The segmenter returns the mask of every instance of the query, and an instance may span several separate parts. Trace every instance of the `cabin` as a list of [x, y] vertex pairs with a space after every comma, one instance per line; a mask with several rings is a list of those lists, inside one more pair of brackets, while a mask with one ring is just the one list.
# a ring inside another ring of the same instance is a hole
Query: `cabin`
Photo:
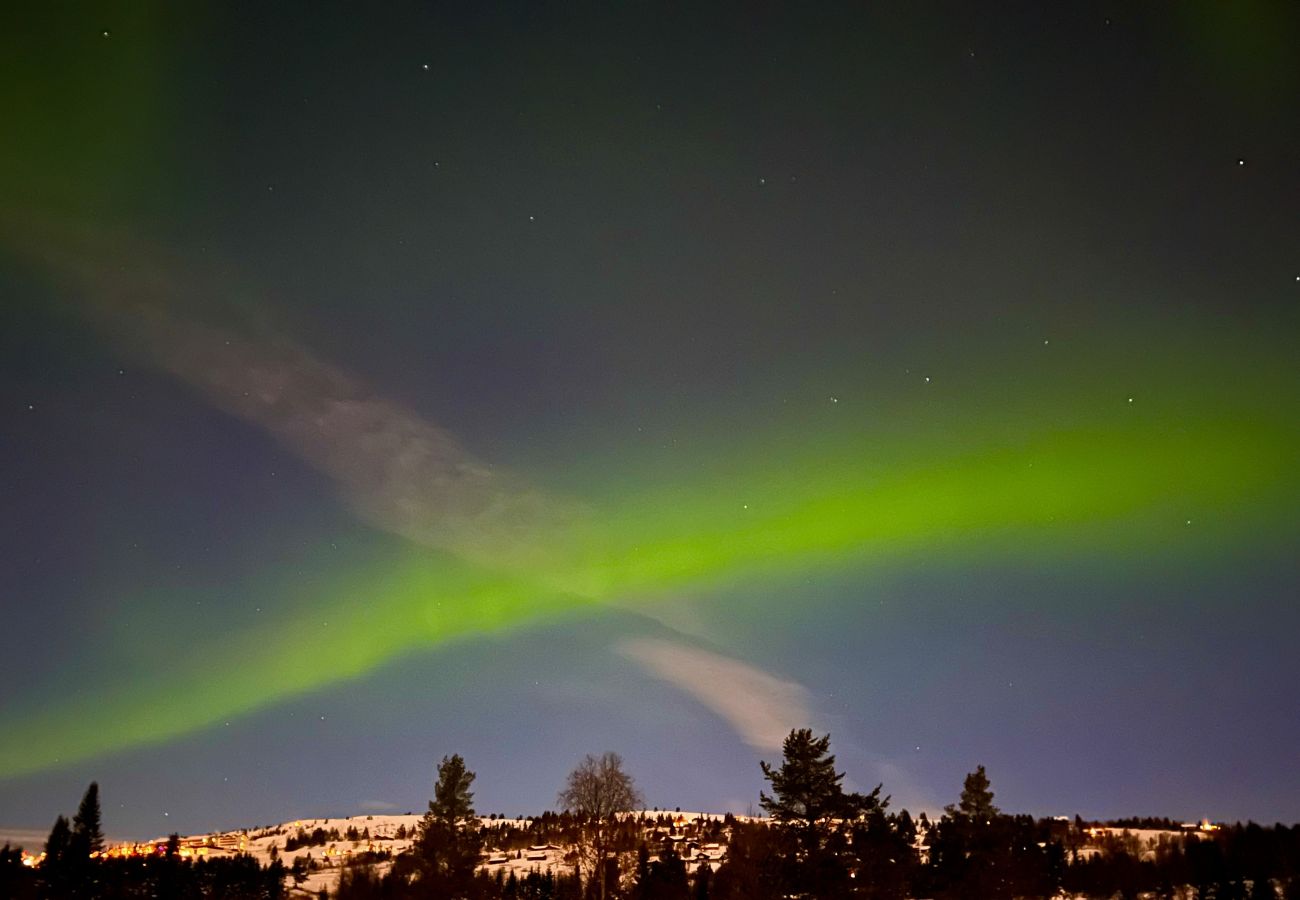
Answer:
[[531, 861], [543, 862], [548, 861], [552, 852], [558, 851], [559, 848], [549, 843], [544, 845], [533, 845], [529, 847], [525, 853], [525, 859]]

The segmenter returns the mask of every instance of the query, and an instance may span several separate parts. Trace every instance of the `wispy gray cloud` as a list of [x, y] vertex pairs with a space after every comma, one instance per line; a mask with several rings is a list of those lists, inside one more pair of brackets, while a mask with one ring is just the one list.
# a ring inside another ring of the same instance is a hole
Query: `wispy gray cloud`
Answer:
[[539, 561], [550, 541], [587, 516], [583, 504], [534, 487], [521, 477], [478, 458], [445, 429], [371, 390], [363, 381], [323, 361], [301, 345], [256, 327], [229, 328], [209, 324], [198, 310], [212, 305], [226, 310], [221, 319], [231, 320], [230, 304], [208, 299], [221, 293], [222, 276], [197, 274], [193, 267], [167, 258], [155, 247], [99, 234], [47, 227], [38, 238], [10, 236], [82, 295], [78, 310], [133, 351], [202, 392], [216, 406], [264, 429], [290, 452], [334, 480], [352, 507], [371, 524], [420, 544], [450, 552], [467, 560], [505, 568]]
[[764, 752], [779, 751], [791, 728], [808, 726], [811, 718], [808, 690], [797, 683], [781, 679], [745, 662], [688, 644], [653, 638], [635, 638], [620, 642], [618, 651], [644, 668], [650, 674], [679, 688], [728, 722], [744, 741], [755, 749]]
[[251, 338], [158, 314], [147, 324], [149, 350], [164, 368], [203, 391], [218, 406], [265, 429], [294, 454], [336, 481], [358, 514], [376, 526], [426, 546], [447, 550], [469, 560], [506, 566], [534, 561], [545, 539], [575, 524], [584, 515], [580, 504], [543, 491], [471, 454], [451, 433], [398, 404], [375, 394], [354, 378], [289, 342]]

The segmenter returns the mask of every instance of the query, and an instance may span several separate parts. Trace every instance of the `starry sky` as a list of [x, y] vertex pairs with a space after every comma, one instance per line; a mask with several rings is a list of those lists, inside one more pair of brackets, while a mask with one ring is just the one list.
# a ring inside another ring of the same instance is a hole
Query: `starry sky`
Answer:
[[0, 401], [0, 831], [42, 830], [97, 778], [110, 837], [145, 837], [319, 816], [421, 809], [443, 753], [467, 757], [482, 812], [540, 813], [583, 753], [620, 751], [652, 806], [747, 811], [789, 727], [828, 730], [851, 783], [932, 812], [955, 799], [964, 773], [983, 763], [1003, 808], [1040, 813], [1300, 821], [1300, 365], [1300, 8], [1288, 2], [1182, 3], [544, 4], [8, 4], [0, 15]]

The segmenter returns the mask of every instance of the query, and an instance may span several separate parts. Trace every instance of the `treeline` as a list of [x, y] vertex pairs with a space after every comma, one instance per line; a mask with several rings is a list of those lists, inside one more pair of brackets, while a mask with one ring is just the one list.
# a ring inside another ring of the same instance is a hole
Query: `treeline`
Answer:
[[[1123, 818], [1091, 823], [1099, 827], [1130, 829], [1179, 831], [1183, 824], [1167, 817], [1127, 817]], [[1080, 820], [1077, 824], [1083, 827], [1085, 823]]]
[[[342, 833], [336, 828], [326, 829], [318, 826], [311, 831], [301, 827], [285, 839], [284, 852], [291, 852], [302, 847], [324, 846], [328, 843], [370, 841], [372, 836], [368, 827], [359, 830], [354, 826], [350, 826]], [[403, 827], [399, 838], [405, 838], [405, 828]]]
[[165, 898], [169, 900], [277, 900], [284, 895], [285, 868], [277, 862], [265, 867], [249, 856], [196, 860], [180, 857], [178, 836], [172, 835], [162, 855], [119, 857], [105, 855], [97, 784], [91, 783], [72, 822], [59, 815], [44, 847], [44, 857], [37, 868], [24, 865], [21, 851], [6, 844], [0, 852], [0, 898], [7, 900], [135, 900], [139, 898]]
[[[513, 852], [539, 845], [569, 846], [578, 844], [582, 839], [585, 823], [579, 816], [568, 812], [548, 811], [539, 815], [515, 820], [488, 821], [481, 829], [493, 848]], [[676, 833], [675, 817], [672, 813], [656, 811], [618, 819], [609, 826], [612, 841], [621, 846], [636, 848], [643, 832], [657, 830], [667, 833]], [[693, 839], [703, 842], [718, 842], [724, 840], [735, 818], [729, 814], [725, 816], [711, 816], [698, 819], [692, 822], [689, 830]]]
[[[336, 900], [831, 900], [835, 898], [969, 900], [1071, 897], [1112, 900], [1300, 900], [1300, 827], [1246, 825], [1187, 831], [1169, 819], [1122, 819], [1094, 829], [1080, 819], [1043, 819], [1001, 812], [983, 767], [967, 775], [958, 800], [935, 819], [892, 810], [880, 784], [870, 793], [847, 792], [830, 750], [830, 738], [804, 729], [790, 732], [779, 764], [759, 763], [768, 787], [758, 795], [765, 821], [709, 817], [681, 823], [672, 815], [633, 814], [643, 800], [617, 754], [588, 757], [570, 774], [560, 795], [561, 812], [516, 821], [482, 821], [473, 810], [473, 773], [458, 754], [442, 758], [428, 811], [414, 830], [412, 850], [393, 858], [387, 853], [358, 853], [340, 875]], [[276, 860], [264, 867], [248, 856], [194, 861], [181, 858], [175, 835], [163, 856], [114, 858], [104, 853], [97, 788], [93, 783], [73, 820], [57, 818], [39, 867], [24, 866], [21, 854], [7, 846], [0, 853], [0, 898], [55, 900], [90, 898], [219, 898], [268, 900], [284, 896], [286, 877], [302, 884], [311, 861], [300, 854], [289, 871]], [[536, 844], [561, 848], [544, 871], [485, 870], [485, 851], [519, 852]], [[330, 840], [363, 840], [366, 831], [300, 830], [286, 842], [302, 848]], [[725, 844], [724, 857], [699, 858], [693, 850]], [[1144, 842], [1125, 828], [1161, 830], [1158, 840]]]
[[[673, 830], [674, 819], [629, 815], [641, 800], [616, 754], [587, 759], [572, 773], [560, 799], [565, 811], [532, 819], [524, 826], [484, 828], [474, 815], [470, 787], [475, 777], [458, 755], [443, 759], [429, 812], [421, 822], [413, 851], [398, 858], [386, 874], [365, 866], [348, 867], [341, 878], [337, 900], [397, 900], [456, 897], [471, 900], [764, 900], [862, 898], [869, 900], [1012, 900], [1068, 896], [1113, 900], [1300, 900], [1300, 827], [1248, 825], [1187, 833], [1169, 819], [1131, 819], [1106, 825], [1154, 828], [1171, 832], [1149, 847], [1123, 831], [1092, 836], [1085, 822], [1007, 814], [998, 809], [983, 766], [967, 776], [959, 798], [936, 820], [892, 810], [881, 785], [867, 795], [844, 791], [827, 735], [818, 737], [804, 728], [787, 736], [780, 765], [759, 764], [770, 789], [759, 794], [767, 821], [711, 820], [691, 825], [695, 839], [727, 844], [723, 862], [686, 860], [663, 835], [663, 827]], [[560, 872], [487, 873], [479, 862], [489, 839], [498, 850], [528, 842], [572, 846]]]
[[1219, 829], [1206, 836], [1189, 836], [1157, 844], [1154, 848], [1134, 853], [1131, 843], [1115, 837], [1102, 838], [1103, 852], [1075, 863], [1067, 869], [1062, 884], [1067, 891], [1094, 897], [1134, 898], [1144, 893], [1162, 898], [1212, 898], [1216, 900], [1300, 900], [1300, 825], [1263, 827], [1252, 823]]

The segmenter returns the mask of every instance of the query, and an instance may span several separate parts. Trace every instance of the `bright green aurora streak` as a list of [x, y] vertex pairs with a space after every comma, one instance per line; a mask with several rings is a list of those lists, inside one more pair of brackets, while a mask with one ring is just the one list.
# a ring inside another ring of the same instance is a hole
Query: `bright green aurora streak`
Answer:
[[[1298, 437], [1294, 410], [1258, 409], [1236, 402], [1217, 373], [1203, 372], [1204, 380], [1156, 409], [1148, 397], [1141, 412], [1123, 397], [1106, 397], [1116, 412], [1074, 407], [1061, 414], [1075, 425], [1027, 427], [1022, 415], [982, 406], [976, 415], [952, 416], [940, 440], [935, 425], [913, 422], [886, 439], [828, 431], [799, 441], [769, 440], [695, 467], [699, 477], [634, 493], [609, 488], [591, 502], [597, 511], [590, 526], [550, 538], [546, 560], [527, 572], [497, 572], [412, 546], [403, 561], [358, 572], [330, 598], [312, 598], [299, 614], [194, 647], [180, 665], [117, 682], [5, 723], [0, 740], [0, 773], [9, 777], [178, 736], [322, 686], [362, 675], [403, 654], [590, 611], [610, 601], [652, 602], [679, 589], [750, 583], [763, 576], [833, 567], [895, 564], [923, 558], [1050, 556], [1091, 559], [1110, 565], [1158, 553], [1185, 560], [1233, 551], [1294, 510]], [[1151, 359], [1148, 384], [1159, 383], [1159, 366]], [[1261, 373], [1257, 363], [1254, 375], [1286, 380], [1286, 372]]]
[[[1181, 335], [1164, 322], [1105, 327], [1074, 341], [1072, 362], [1049, 371], [988, 369], [997, 355], [985, 345], [966, 376], [906, 397], [865, 407], [848, 395], [873, 396], [881, 382], [857, 373], [824, 382], [844, 385], [845, 401], [830, 409], [715, 438], [706, 452], [697, 447], [667, 473], [627, 450], [571, 461], [592, 516], [582, 524], [542, 538], [543, 552], [528, 564], [493, 567], [408, 543], [401, 558], [360, 566], [325, 596], [295, 597], [294, 611], [233, 634], [179, 642], [178, 659], [112, 668], [91, 688], [0, 711], [0, 778], [10, 778], [173, 738], [373, 670], [405, 654], [595, 611], [612, 602], [652, 603], [683, 589], [701, 591], [790, 573], [988, 558], [1077, 559], [1115, 568], [1153, 555], [1188, 564], [1251, 549], [1270, 535], [1293, 533], [1300, 490], [1300, 373], [1294, 363], [1295, 316], [1279, 322], [1253, 322], [1245, 335], [1229, 336], [1220, 323], [1195, 322]], [[14, 30], [5, 37], [10, 141], [2, 146], [7, 244], [34, 227], [31, 211], [108, 231], [107, 220], [138, 217], [137, 207], [168, 206], [184, 153], [168, 158], [165, 122], [195, 96], [169, 92], [165, 51], [178, 26], [163, 5], [134, 4], [116, 19], [133, 52], [121, 53], [95, 29], [70, 30], [79, 43], [58, 56]], [[128, 254], [100, 259], [101, 271], [118, 271]], [[77, 264], [46, 259], [53, 269]], [[124, 640], [113, 652], [137, 650]]]

